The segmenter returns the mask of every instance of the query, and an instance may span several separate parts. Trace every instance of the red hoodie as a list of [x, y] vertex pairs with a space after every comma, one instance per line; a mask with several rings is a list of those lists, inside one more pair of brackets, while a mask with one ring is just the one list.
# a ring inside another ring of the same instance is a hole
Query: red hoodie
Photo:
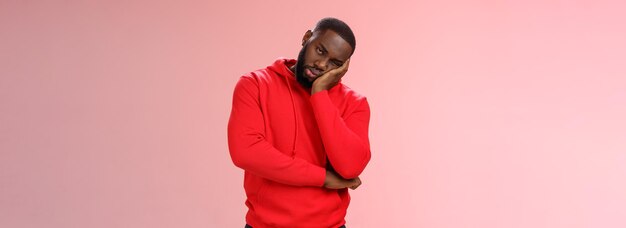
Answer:
[[277, 227], [309, 227], [321, 228], [338, 227], [345, 224], [345, 217], [350, 200], [347, 188], [336, 190], [323, 188], [327, 167], [332, 168], [341, 176], [347, 179], [357, 178], [370, 160], [370, 151], [368, 135], [370, 112], [366, 98], [340, 83], [329, 90], [318, 92], [311, 96], [310, 89], [306, 89], [298, 83], [289, 68], [295, 64], [297, 60], [279, 59], [272, 65], [242, 76], [234, 89], [232, 109], [228, 127], [228, 140], [231, 157], [235, 165], [245, 170], [244, 186], [247, 197], [245, 204], [249, 208], [245, 221], [254, 228]]

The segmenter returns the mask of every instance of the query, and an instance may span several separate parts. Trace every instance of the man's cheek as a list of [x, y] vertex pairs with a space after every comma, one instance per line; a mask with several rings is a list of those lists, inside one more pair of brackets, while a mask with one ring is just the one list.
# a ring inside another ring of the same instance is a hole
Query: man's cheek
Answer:
[[336, 69], [340, 67], [334, 66], [333, 67], [329, 67], [328, 70], [327, 70], [323, 73], [327, 73], [328, 72]]

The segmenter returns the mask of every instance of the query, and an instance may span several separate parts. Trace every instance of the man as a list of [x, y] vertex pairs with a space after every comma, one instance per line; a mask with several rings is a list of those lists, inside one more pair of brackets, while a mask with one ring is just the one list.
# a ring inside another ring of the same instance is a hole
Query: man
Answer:
[[247, 198], [245, 203], [248, 208], [246, 227], [262, 228], [269, 227], [308, 227], [330, 228], [345, 227], [345, 217], [350, 200], [347, 188], [356, 189], [361, 183], [359, 177], [370, 159], [368, 132], [370, 113], [368, 102], [365, 98], [341, 83], [341, 79], [348, 70], [350, 58], [354, 52], [355, 38], [348, 25], [336, 18], [324, 18], [318, 22], [315, 29], [306, 31], [302, 40], [302, 48], [297, 59], [279, 59], [266, 68], [243, 75], [235, 87], [231, 114], [228, 126], [228, 139], [231, 158], [236, 166], [245, 170], [244, 185]]

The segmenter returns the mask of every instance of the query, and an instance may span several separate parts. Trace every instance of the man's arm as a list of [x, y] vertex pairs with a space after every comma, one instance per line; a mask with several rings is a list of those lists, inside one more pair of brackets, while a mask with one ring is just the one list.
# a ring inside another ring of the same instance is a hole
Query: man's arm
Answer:
[[228, 125], [228, 141], [231, 157], [235, 165], [254, 174], [280, 183], [299, 186], [317, 186], [321, 187], [325, 185], [326, 173], [325, 168], [313, 164], [301, 158], [289, 156], [281, 152], [265, 139], [265, 127], [258, 97], [259, 92], [257, 83], [255, 79], [246, 76], [241, 77], [234, 90], [232, 109]]
[[368, 135], [368, 130], [370, 115], [369, 104], [365, 98], [358, 100], [359, 103], [355, 110], [344, 119], [330, 99], [327, 89], [311, 95], [311, 101], [322, 139], [328, 158], [336, 172], [342, 177], [348, 179], [356, 178], [361, 174], [371, 157]]
[[371, 157], [368, 134], [370, 114], [369, 104], [365, 98], [358, 100], [360, 102], [354, 111], [344, 118], [342, 118], [339, 112], [330, 99], [328, 95], [328, 90], [338, 84], [340, 80], [349, 69], [350, 58], [342, 66], [327, 72], [314, 81], [311, 93], [311, 101], [315, 115], [327, 155], [336, 172], [344, 178], [349, 179], [358, 177], [364, 169]]

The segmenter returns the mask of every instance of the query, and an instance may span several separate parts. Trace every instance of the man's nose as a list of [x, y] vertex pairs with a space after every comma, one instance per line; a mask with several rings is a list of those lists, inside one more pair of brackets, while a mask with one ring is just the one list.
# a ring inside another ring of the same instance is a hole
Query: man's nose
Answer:
[[321, 59], [317, 61], [316, 60], [315, 67], [323, 71], [326, 71], [328, 63], [329, 60], [326, 58], [322, 59]]

